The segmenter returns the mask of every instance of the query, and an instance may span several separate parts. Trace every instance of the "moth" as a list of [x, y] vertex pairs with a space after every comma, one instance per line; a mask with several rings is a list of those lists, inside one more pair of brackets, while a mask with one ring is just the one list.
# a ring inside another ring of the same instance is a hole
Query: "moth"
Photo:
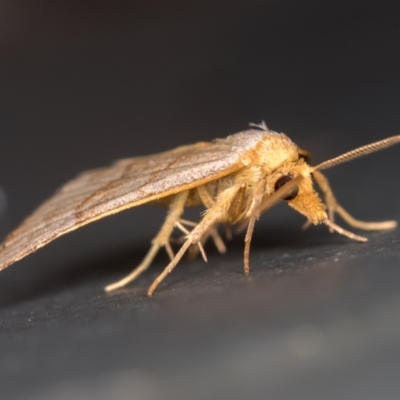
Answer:
[[[159, 250], [164, 247], [171, 261], [149, 288], [147, 294], [151, 296], [159, 284], [175, 267], [188, 249], [197, 249], [207, 261], [203, 246], [208, 239], [212, 239], [221, 253], [225, 252], [225, 245], [217, 230], [218, 225], [236, 225], [247, 229], [244, 241], [244, 273], [249, 275], [250, 267], [249, 260], [250, 244], [256, 220], [265, 212], [280, 200], [285, 200], [289, 206], [307, 218], [307, 224], [324, 224], [331, 230], [363, 243], [366, 238], [346, 230], [337, 225], [334, 220], [335, 212], [352, 227], [367, 230], [386, 230], [396, 227], [396, 221], [370, 222], [360, 221], [351, 216], [337, 201], [327, 179], [320, 171], [339, 164], [388, 147], [400, 142], [400, 134], [353, 150], [313, 167], [309, 163], [310, 156], [308, 152], [300, 148], [284, 134], [271, 131], [263, 124], [251, 124], [251, 129], [234, 134], [223, 139], [182, 146], [175, 149], [154, 155], [121, 160], [108, 167], [87, 171], [66, 184], [22, 222], [20, 226], [8, 235], [0, 247], [0, 270], [35, 251], [62, 235], [102, 218], [142, 204], [157, 204], [168, 207], [167, 215], [148, 252], [139, 266], [123, 279], [106, 287], [107, 292], [123, 287], [134, 280], [149, 267]], [[185, 207], [202, 206], [206, 209], [199, 222], [194, 222], [183, 219]], [[178, 253], [174, 253], [171, 244], [171, 236], [175, 228], [186, 235]], [[322, 192], [322, 200], [313, 187], [314, 180]]]

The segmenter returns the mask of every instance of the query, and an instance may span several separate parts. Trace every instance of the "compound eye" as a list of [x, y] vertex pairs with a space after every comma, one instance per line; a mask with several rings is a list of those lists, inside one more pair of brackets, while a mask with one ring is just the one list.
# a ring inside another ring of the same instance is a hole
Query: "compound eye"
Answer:
[[[276, 182], [274, 187], [276, 191], [289, 182], [293, 179], [293, 176], [289, 174], [290, 175], [284, 175], [279, 178]], [[298, 186], [294, 186], [286, 196], [286, 197], [282, 199], [286, 200], [291, 200], [295, 198], [298, 194], [299, 190]]]

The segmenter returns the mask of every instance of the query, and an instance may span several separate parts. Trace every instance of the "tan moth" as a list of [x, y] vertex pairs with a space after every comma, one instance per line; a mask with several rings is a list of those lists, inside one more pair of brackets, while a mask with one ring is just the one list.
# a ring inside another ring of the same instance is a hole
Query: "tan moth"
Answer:
[[[223, 139], [183, 146], [155, 155], [120, 160], [108, 167], [85, 172], [66, 184], [21, 223], [19, 227], [9, 234], [0, 246], [0, 271], [62, 235], [94, 221], [129, 208], [148, 203], [168, 206], [167, 216], [142, 263], [131, 273], [121, 280], [106, 287], [105, 291], [111, 291], [122, 287], [135, 279], [148, 268], [160, 249], [164, 247], [171, 261], [147, 290], [150, 297], [159, 284], [174, 268], [188, 249], [197, 246], [206, 261], [203, 245], [211, 237], [221, 253], [225, 252], [225, 246], [217, 230], [218, 224], [245, 226], [244, 273], [249, 274], [249, 258], [250, 244], [255, 222], [259, 216], [280, 200], [286, 200], [289, 206], [305, 216], [309, 224], [325, 224], [331, 230], [358, 241], [368, 240], [334, 224], [334, 213], [338, 214], [352, 227], [367, 230], [384, 230], [396, 227], [396, 221], [366, 222], [356, 220], [341, 207], [334, 196], [327, 179], [320, 171], [346, 161], [383, 149], [400, 142], [400, 134], [356, 149], [313, 167], [308, 164], [309, 154], [297, 146], [284, 134], [270, 131], [264, 123], [251, 125], [252, 129], [234, 134]], [[206, 210], [198, 224], [182, 218], [185, 207], [205, 206]], [[187, 235], [180, 249], [175, 255], [170, 244], [171, 235], [175, 228]], [[313, 178], [323, 193], [323, 201], [314, 189]]]

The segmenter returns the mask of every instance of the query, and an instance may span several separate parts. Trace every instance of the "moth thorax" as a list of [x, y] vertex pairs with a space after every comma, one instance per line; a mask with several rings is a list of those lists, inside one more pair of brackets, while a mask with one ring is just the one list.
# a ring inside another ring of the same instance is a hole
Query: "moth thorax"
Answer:
[[259, 164], [263, 166], [266, 170], [274, 170], [282, 164], [286, 162], [292, 162], [298, 160], [298, 147], [285, 135], [272, 132], [265, 135], [263, 139], [257, 147], [256, 151], [259, 158]]

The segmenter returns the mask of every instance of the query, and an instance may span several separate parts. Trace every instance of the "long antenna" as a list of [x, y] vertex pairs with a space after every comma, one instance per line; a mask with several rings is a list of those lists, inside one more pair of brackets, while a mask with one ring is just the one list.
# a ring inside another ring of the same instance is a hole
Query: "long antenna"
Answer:
[[343, 154], [339, 156], [321, 163], [315, 167], [314, 166], [311, 171], [316, 170], [326, 169], [334, 166], [354, 159], [377, 151], [387, 148], [396, 144], [400, 142], [400, 135], [396, 135], [364, 146], [358, 148]]

